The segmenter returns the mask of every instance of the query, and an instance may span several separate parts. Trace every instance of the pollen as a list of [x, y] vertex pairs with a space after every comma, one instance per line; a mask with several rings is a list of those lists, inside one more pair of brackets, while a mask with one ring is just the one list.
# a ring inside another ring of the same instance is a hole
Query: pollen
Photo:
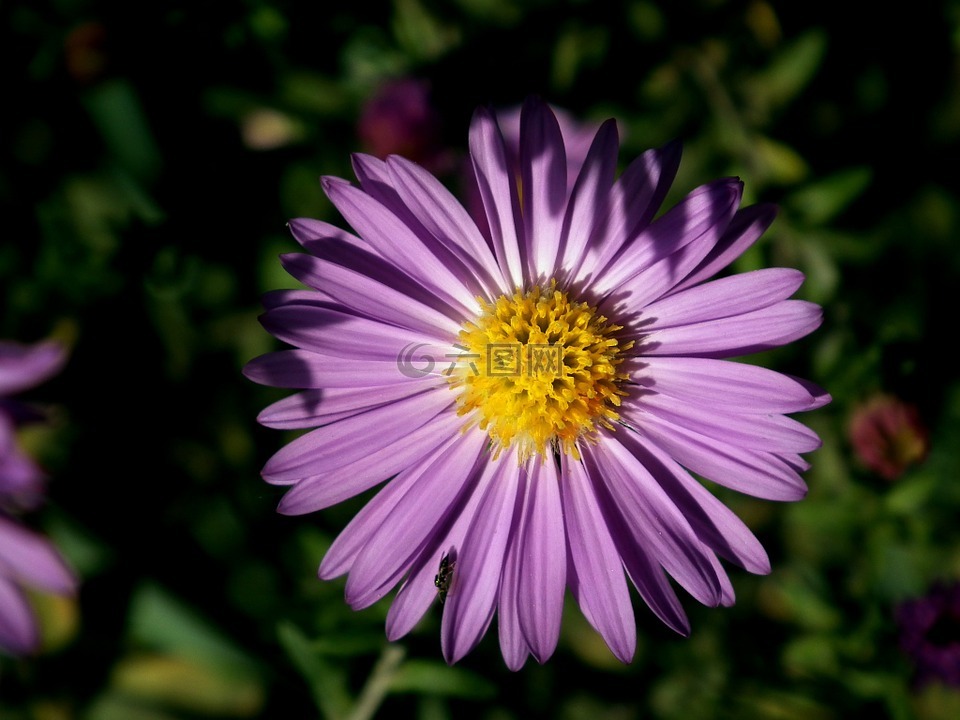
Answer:
[[515, 291], [512, 296], [501, 296], [491, 303], [480, 298], [481, 312], [475, 320], [465, 322], [459, 334], [459, 354], [448, 375], [451, 388], [458, 391], [458, 412], [489, 435], [494, 456], [516, 444], [520, 461], [549, 452], [564, 452], [579, 460], [578, 440], [592, 441], [599, 425], [611, 429], [619, 417], [617, 409], [626, 393], [622, 387], [627, 375], [617, 370], [633, 343], [620, 341], [616, 335], [623, 327], [611, 323], [587, 303], [573, 300], [552, 281], [549, 286]]

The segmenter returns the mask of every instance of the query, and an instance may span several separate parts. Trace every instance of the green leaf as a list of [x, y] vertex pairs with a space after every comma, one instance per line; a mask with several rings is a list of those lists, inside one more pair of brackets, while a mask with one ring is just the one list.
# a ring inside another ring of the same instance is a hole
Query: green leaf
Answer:
[[256, 666], [253, 660], [215, 628], [211, 622], [155, 584], [147, 582], [141, 585], [135, 592], [130, 604], [128, 632], [134, 641], [146, 647], [173, 655], [206, 661], [216, 666], [234, 668], [253, 673]]
[[751, 78], [747, 94], [753, 102], [770, 107], [782, 107], [798, 96], [818, 71], [826, 51], [827, 41], [825, 32], [819, 28], [813, 28], [786, 45], [782, 49], [765, 68]]
[[493, 697], [497, 694], [496, 686], [481, 676], [468, 670], [448, 666], [441, 662], [412, 660], [403, 664], [391, 682], [391, 691], [398, 693], [420, 693], [476, 699], [485, 699]]
[[317, 708], [327, 720], [336, 720], [347, 716], [354, 703], [347, 690], [347, 678], [343, 667], [336, 666], [326, 661], [317, 651], [313, 643], [293, 624], [284, 622], [277, 627], [278, 640], [293, 664], [307, 682]]
[[869, 167], [855, 167], [840, 171], [808, 185], [789, 196], [787, 204], [795, 215], [811, 225], [818, 225], [831, 221], [863, 193], [871, 182], [872, 172]]

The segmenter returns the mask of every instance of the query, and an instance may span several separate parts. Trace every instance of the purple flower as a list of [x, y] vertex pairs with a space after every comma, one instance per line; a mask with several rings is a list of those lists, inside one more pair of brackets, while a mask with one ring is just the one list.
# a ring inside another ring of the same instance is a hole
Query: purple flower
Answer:
[[818, 436], [784, 414], [821, 407], [830, 396], [807, 382], [728, 358], [782, 345], [814, 331], [822, 320], [819, 306], [790, 298], [804, 278], [796, 269], [767, 269], [708, 281], [761, 236], [776, 214], [766, 204], [739, 209], [742, 184], [727, 178], [697, 188], [669, 212], [654, 218], [679, 165], [679, 145], [647, 151], [615, 179], [619, 138], [614, 120], [600, 125], [573, 188], [569, 190], [567, 152], [556, 115], [533, 98], [524, 105], [519, 130], [519, 184], [510, 169], [504, 136], [491, 111], [479, 108], [470, 127], [470, 149], [488, 233], [433, 176], [404, 158], [354, 157], [359, 186], [328, 176], [322, 187], [356, 234], [316, 220], [292, 220], [290, 229], [309, 254], [284, 255], [283, 266], [310, 289], [268, 294], [262, 324], [292, 348], [255, 358], [244, 371], [257, 383], [304, 390], [265, 409], [258, 419], [270, 428], [313, 429], [277, 452], [262, 469], [266, 481], [289, 488], [278, 509], [290, 515], [317, 511], [388, 481], [337, 538], [319, 566], [322, 579], [348, 574], [345, 599], [355, 610], [369, 606], [401, 584], [387, 616], [387, 636], [395, 640], [411, 630], [439, 595], [444, 601], [441, 640], [446, 661], [455, 663], [480, 642], [495, 613], [505, 664], [517, 670], [530, 654], [543, 663], [557, 647], [566, 588], [618, 658], [629, 662], [636, 647], [636, 631], [628, 579], [657, 616], [680, 634], [690, 631], [686, 615], [664, 571], [704, 605], [730, 605], [735, 594], [718, 555], [756, 574], [770, 571], [766, 553], [745, 525], [689, 473], [761, 498], [796, 501], [805, 495], [801, 454], [818, 448]]
[[891, 395], [879, 394], [856, 408], [849, 425], [848, 434], [857, 457], [861, 463], [887, 480], [896, 480], [911, 466], [924, 460], [929, 452], [929, 436], [916, 407]]
[[442, 172], [451, 168], [452, 155], [443, 148], [441, 141], [441, 119], [431, 100], [430, 84], [426, 81], [410, 78], [400, 78], [387, 81], [380, 86], [364, 105], [357, 126], [357, 133], [365, 151], [379, 158], [384, 158], [391, 154], [399, 154], [423, 165], [433, 172]]
[[900, 630], [900, 647], [914, 660], [916, 667], [916, 682], [921, 686], [937, 680], [949, 685], [960, 687], [960, 583], [954, 582], [950, 584], [938, 584], [924, 597], [905, 602], [898, 608], [897, 619]]
[[56, 593], [71, 593], [75, 586], [75, 579], [57, 552], [46, 538], [20, 525], [12, 516], [14, 511], [36, 507], [43, 499], [44, 473], [17, 445], [14, 431], [17, 424], [41, 417], [33, 408], [15, 400], [11, 396], [39, 384], [61, 370], [65, 360], [64, 349], [55, 343], [42, 343], [32, 346], [0, 341], [0, 651], [19, 655], [35, 650], [39, 642], [39, 634], [29, 603], [21, 588], [28, 586]]

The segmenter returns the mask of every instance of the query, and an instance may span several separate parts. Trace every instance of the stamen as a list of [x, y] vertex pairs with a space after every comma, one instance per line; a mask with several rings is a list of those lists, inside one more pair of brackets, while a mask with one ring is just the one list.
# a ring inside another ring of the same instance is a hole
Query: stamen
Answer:
[[511, 297], [501, 296], [492, 304], [481, 299], [482, 312], [476, 320], [466, 322], [459, 335], [461, 354], [449, 373], [451, 387], [459, 390], [459, 412], [489, 434], [495, 456], [516, 442], [521, 462], [536, 454], [562, 451], [578, 459], [577, 440], [592, 441], [598, 425], [612, 429], [624, 391], [621, 386], [627, 375], [617, 371], [633, 342], [620, 343], [615, 334], [623, 327], [612, 324], [587, 303], [571, 300], [567, 293], [558, 289], [555, 279], [548, 288], [535, 287], [527, 292], [518, 289]]

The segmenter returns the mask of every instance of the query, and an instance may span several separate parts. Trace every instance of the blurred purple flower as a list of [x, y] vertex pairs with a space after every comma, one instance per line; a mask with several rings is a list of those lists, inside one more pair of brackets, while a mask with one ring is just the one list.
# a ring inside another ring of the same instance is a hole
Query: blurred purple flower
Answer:
[[917, 408], [891, 395], [884, 394], [873, 397], [855, 410], [848, 428], [848, 434], [857, 457], [866, 467], [888, 480], [895, 480], [903, 474], [907, 468], [925, 459], [929, 449], [928, 433], [920, 418]]
[[398, 154], [422, 165], [433, 173], [447, 172], [452, 164], [452, 154], [442, 145], [442, 121], [432, 102], [429, 82], [411, 78], [391, 79], [381, 85], [363, 106], [357, 127], [358, 135], [364, 151], [382, 159], [392, 154]]
[[766, 553], [748, 528], [689, 473], [764, 499], [797, 500], [806, 494], [801, 454], [820, 447], [818, 436], [785, 414], [818, 408], [830, 400], [825, 392], [802, 380], [726, 359], [790, 343], [821, 324], [820, 307], [790, 298], [804, 278], [796, 269], [767, 269], [709, 280], [757, 240], [775, 216], [771, 205], [740, 208], [742, 183], [729, 178], [703, 185], [654, 221], [679, 164], [679, 145], [647, 151], [615, 179], [619, 144], [615, 121], [600, 124], [571, 190], [564, 130], [550, 107], [533, 98], [523, 106], [515, 175], [501, 128], [490, 110], [478, 109], [470, 128], [470, 147], [486, 232], [433, 176], [403, 158], [354, 157], [360, 188], [338, 178], [324, 178], [322, 187], [357, 235], [317, 220], [293, 220], [290, 229], [309, 254], [283, 255], [285, 269], [312, 289], [268, 294], [262, 324], [293, 348], [253, 359], [244, 372], [257, 383], [306, 390], [269, 406], [258, 419], [270, 428], [314, 429], [278, 451], [262, 470], [267, 482], [290, 487], [278, 510], [297, 515], [329, 507], [392, 478], [336, 539], [319, 568], [324, 580], [348, 573], [345, 599], [355, 610], [373, 604], [401, 583], [387, 618], [387, 636], [394, 640], [410, 632], [438, 595], [444, 599], [441, 638], [446, 661], [457, 662], [481, 640], [497, 612], [501, 650], [509, 668], [519, 669], [530, 654], [543, 663], [557, 647], [566, 588], [618, 658], [629, 662], [636, 648], [636, 628], [627, 577], [656, 615], [680, 634], [689, 632], [688, 620], [664, 570], [699, 601], [712, 606], [734, 603], [734, 591], [718, 555], [756, 574], [770, 571]]
[[926, 596], [905, 602], [898, 608], [897, 618], [900, 634], [900, 645], [903, 651], [911, 657], [916, 667], [916, 682], [921, 686], [937, 681], [960, 688], [960, 582], [947, 583], [936, 584]]
[[62, 347], [54, 343], [40, 343], [32, 346], [0, 341], [0, 650], [17, 655], [35, 650], [39, 642], [38, 630], [28, 601], [22, 588], [28, 586], [56, 593], [69, 593], [75, 589], [75, 579], [60, 556], [47, 539], [20, 525], [12, 516], [15, 511], [35, 508], [43, 499], [45, 476], [39, 467], [18, 447], [14, 433], [16, 425], [42, 417], [35, 409], [11, 397], [43, 382], [61, 370], [66, 356]]

